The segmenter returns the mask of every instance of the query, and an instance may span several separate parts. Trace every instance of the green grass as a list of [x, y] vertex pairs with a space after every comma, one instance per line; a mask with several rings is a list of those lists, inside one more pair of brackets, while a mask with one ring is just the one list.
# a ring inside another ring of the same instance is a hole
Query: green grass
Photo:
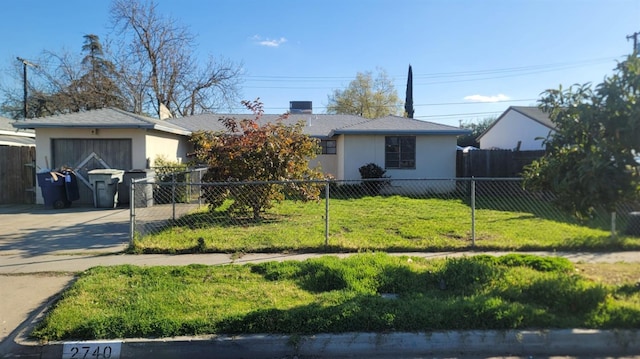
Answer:
[[182, 267], [137, 267], [133, 266], [97, 267], [83, 272], [31, 335], [42, 340], [81, 340], [140, 337], [164, 337], [185, 335], [270, 333], [289, 334], [488, 329], [615, 328], [637, 328], [640, 324], [640, 292], [635, 285], [604, 285], [577, 275], [572, 263], [565, 259], [513, 254], [501, 257], [479, 256], [450, 259], [431, 260], [367, 253], [340, 259], [330, 256], [300, 261], [270, 262], [258, 264], [214, 266], [194, 265]]
[[325, 202], [310, 202], [283, 201], [266, 212], [261, 222], [230, 217], [223, 210], [213, 211], [204, 210], [181, 218], [173, 225], [156, 234], [144, 236], [135, 240], [131, 250], [138, 253], [238, 252], [280, 252], [284, 251], [307, 252], [405, 251], [433, 251], [474, 249], [481, 250], [586, 250], [595, 251], [640, 249], [640, 242], [637, 238], [622, 236], [612, 239], [609, 230], [595, 222], [581, 223], [541, 202], [526, 202], [515, 207], [504, 201], [484, 201], [479, 203], [476, 212], [476, 240], [473, 248], [471, 237], [471, 210], [467, 203], [454, 199], [421, 199], [398, 196], [385, 197], [366, 197], [354, 199], [331, 199], [330, 204], [329, 239], [325, 246]]

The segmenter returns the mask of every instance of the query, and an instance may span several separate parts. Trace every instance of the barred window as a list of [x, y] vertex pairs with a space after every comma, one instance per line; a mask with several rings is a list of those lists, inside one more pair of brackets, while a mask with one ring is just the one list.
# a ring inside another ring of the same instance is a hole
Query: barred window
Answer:
[[387, 136], [385, 139], [385, 168], [392, 169], [415, 169], [416, 141], [415, 136]]
[[321, 150], [321, 154], [336, 154], [336, 141], [334, 140], [321, 140], [320, 142]]

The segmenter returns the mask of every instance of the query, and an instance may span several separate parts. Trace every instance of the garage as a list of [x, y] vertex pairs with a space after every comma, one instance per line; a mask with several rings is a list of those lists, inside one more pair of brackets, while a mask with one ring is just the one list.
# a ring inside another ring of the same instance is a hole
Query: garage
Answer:
[[[106, 169], [137, 170], [150, 168], [158, 158], [178, 162], [182, 161], [191, 149], [189, 142], [191, 131], [169, 122], [113, 108], [106, 108], [96, 110], [23, 120], [12, 125], [17, 128], [35, 130], [36, 154], [36, 167], [38, 172], [70, 166], [75, 172], [79, 182], [80, 199], [72, 203], [88, 205], [93, 204], [93, 193], [88, 178], [87, 172], [94, 169]], [[36, 192], [36, 204], [44, 204], [44, 199], [39, 188]]]
[[79, 181], [80, 198], [76, 203], [89, 204], [93, 203], [93, 193], [88, 178], [87, 172], [93, 169], [101, 169], [108, 168], [128, 170], [132, 168], [132, 139], [52, 139], [52, 168], [68, 167], [73, 169]]

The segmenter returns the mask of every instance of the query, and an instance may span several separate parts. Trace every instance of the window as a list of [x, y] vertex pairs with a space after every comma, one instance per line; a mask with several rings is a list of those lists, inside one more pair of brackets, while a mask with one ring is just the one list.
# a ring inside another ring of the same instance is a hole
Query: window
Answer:
[[321, 140], [320, 143], [321, 149], [321, 153], [319, 154], [336, 154], [336, 141], [334, 140]]
[[415, 169], [416, 138], [413, 136], [387, 136], [385, 139], [385, 168], [390, 169]]

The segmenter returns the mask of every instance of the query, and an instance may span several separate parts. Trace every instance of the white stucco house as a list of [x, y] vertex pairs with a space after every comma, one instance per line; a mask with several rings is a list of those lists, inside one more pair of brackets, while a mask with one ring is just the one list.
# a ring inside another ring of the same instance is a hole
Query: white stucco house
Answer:
[[[65, 166], [74, 169], [81, 183], [81, 203], [92, 203], [91, 187], [87, 180], [87, 172], [92, 169], [107, 168], [129, 170], [153, 167], [153, 160], [160, 156], [172, 161], [185, 161], [192, 147], [188, 141], [191, 134], [197, 130], [224, 131], [220, 118], [227, 117], [243, 118], [251, 115], [204, 114], [169, 120], [159, 120], [111, 108], [98, 110], [32, 119], [13, 124], [20, 129], [35, 129], [37, 154], [36, 166], [41, 170], [58, 168]], [[301, 113], [289, 115], [284, 123], [293, 124], [302, 121], [306, 135], [319, 139], [322, 151], [312, 162], [311, 166], [320, 166], [324, 172], [339, 180], [360, 180], [359, 167], [369, 163], [375, 163], [384, 168], [392, 179], [450, 179], [456, 177], [456, 136], [468, 134], [469, 130], [435, 123], [395, 116], [389, 116], [371, 120], [351, 115], [333, 115]], [[261, 123], [274, 121], [281, 116], [265, 114], [261, 118]], [[43, 203], [43, 197], [38, 192], [37, 203]], [[394, 184], [396, 190], [402, 185]]]
[[502, 149], [528, 151], [544, 150], [543, 143], [539, 138], [545, 138], [554, 131], [555, 127], [549, 116], [537, 107], [511, 106], [500, 115], [486, 131], [479, 136], [477, 140], [481, 149]]
[[[373, 162], [386, 170], [386, 175], [398, 179], [450, 179], [456, 176], [456, 147], [457, 136], [467, 134], [469, 130], [430, 122], [395, 116], [388, 116], [372, 120], [350, 115], [304, 114], [290, 114], [284, 122], [290, 124], [303, 122], [305, 134], [320, 140], [322, 151], [312, 162], [311, 166], [320, 165], [324, 173], [331, 174], [336, 180], [360, 180], [359, 167]], [[180, 126], [194, 132], [200, 130], [220, 131], [225, 130], [218, 119], [222, 117], [231, 117], [242, 118], [241, 115], [202, 114], [183, 118], [168, 120], [172, 124]], [[279, 115], [263, 115], [261, 121], [269, 122], [277, 120]], [[447, 191], [447, 186], [433, 182], [434, 187]], [[396, 192], [400, 192], [401, 183], [393, 183]], [[403, 183], [408, 186], [416, 184]]]
[[[93, 196], [87, 173], [89, 170], [106, 168], [127, 170], [148, 168], [153, 165], [152, 161], [160, 155], [172, 160], [183, 159], [188, 149], [188, 138], [190, 131], [167, 122], [111, 108], [97, 110], [38, 118], [33, 118], [13, 123], [14, 127], [21, 129], [35, 129], [36, 157], [36, 166], [38, 171], [45, 171], [65, 166], [73, 169], [78, 176], [80, 191], [80, 203], [93, 203]], [[36, 203], [40, 204], [44, 203], [41, 192], [37, 190]]]

